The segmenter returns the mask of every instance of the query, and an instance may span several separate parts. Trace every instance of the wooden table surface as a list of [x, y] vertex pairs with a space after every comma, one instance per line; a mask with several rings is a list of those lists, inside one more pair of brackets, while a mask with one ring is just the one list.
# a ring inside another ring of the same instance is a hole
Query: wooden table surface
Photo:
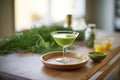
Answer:
[[[40, 54], [25, 53], [12, 53], [8, 55], [0, 55], [0, 79], [8, 79], [15, 80], [13, 79], [20, 80], [30, 80], [28, 79], [37, 80], [83, 80], [92, 79], [90, 80], [96, 79], [100, 80], [104, 79], [107, 74], [120, 62], [120, 33], [107, 33], [103, 31], [104, 32], [100, 31], [97, 34], [97, 36], [101, 37], [108, 36], [113, 36], [114, 38], [113, 46], [112, 46], [111, 50], [107, 51], [107, 57], [101, 62], [93, 62], [90, 58], [87, 64], [82, 68], [81, 69], [73, 70], [66, 71], [53, 69], [45, 67], [40, 60]], [[77, 54], [88, 54], [89, 49], [84, 45], [80, 43], [79, 43], [77, 47], [74, 51]]]

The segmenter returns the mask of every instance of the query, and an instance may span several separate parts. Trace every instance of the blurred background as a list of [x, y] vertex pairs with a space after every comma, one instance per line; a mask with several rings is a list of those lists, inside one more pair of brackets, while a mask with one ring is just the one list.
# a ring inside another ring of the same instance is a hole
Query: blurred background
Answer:
[[[64, 24], [65, 20], [67, 14], [72, 14], [73, 22], [75, 23], [77, 20], [77, 23], [81, 23], [79, 25], [80, 29], [85, 26], [82, 25], [83, 23], [87, 25], [87, 24], [92, 23], [96, 24], [96, 26], [99, 30], [100, 29], [110, 32], [120, 32], [120, 0], [0, 0], [0, 38], [4, 38], [13, 35], [15, 31], [21, 31], [19, 30], [29, 29], [35, 26], [45, 25], [54, 24], [54, 23], [59, 24]], [[77, 25], [73, 27], [75, 28], [78, 27]]]

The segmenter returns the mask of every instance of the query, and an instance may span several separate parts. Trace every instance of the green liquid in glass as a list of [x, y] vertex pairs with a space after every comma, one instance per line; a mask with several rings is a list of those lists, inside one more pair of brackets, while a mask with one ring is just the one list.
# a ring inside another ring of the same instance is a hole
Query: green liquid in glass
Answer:
[[76, 36], [72, 34], [55, 34], [53, 37], [57, 44], [61, 46], [69, 46], [71, 43], [72, 45], [72, 43], [76, 38]]

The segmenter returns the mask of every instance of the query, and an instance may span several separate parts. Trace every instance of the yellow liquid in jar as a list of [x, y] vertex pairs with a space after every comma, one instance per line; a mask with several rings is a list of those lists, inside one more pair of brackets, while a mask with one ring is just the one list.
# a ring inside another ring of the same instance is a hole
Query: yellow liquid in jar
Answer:
[[111, 41], [107, 41], [106, 44], [106, 51], [108, 48], [109, 50], [112, 45], [112, 42]]
[[106, 48], [106, 45], [102, 44], [95, 44], [95, 51], [98, 52], [104, 52]]

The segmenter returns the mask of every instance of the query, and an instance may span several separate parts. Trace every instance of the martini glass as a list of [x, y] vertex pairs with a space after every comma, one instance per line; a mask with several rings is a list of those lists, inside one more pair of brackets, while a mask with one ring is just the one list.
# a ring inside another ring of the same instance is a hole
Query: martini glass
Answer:
[[70, 62], [71, 60], [70, 59], [66, 57], [66, 48], [72, 44], [79, 34], [78, 32], [70, 31], [55, 31], [50, 33], [52, 37], [53, 37], [55, 41], [59, 46], [63, 47], [63, 57], [59, 58], [56, 58], [57, 61], [64, 63]]

